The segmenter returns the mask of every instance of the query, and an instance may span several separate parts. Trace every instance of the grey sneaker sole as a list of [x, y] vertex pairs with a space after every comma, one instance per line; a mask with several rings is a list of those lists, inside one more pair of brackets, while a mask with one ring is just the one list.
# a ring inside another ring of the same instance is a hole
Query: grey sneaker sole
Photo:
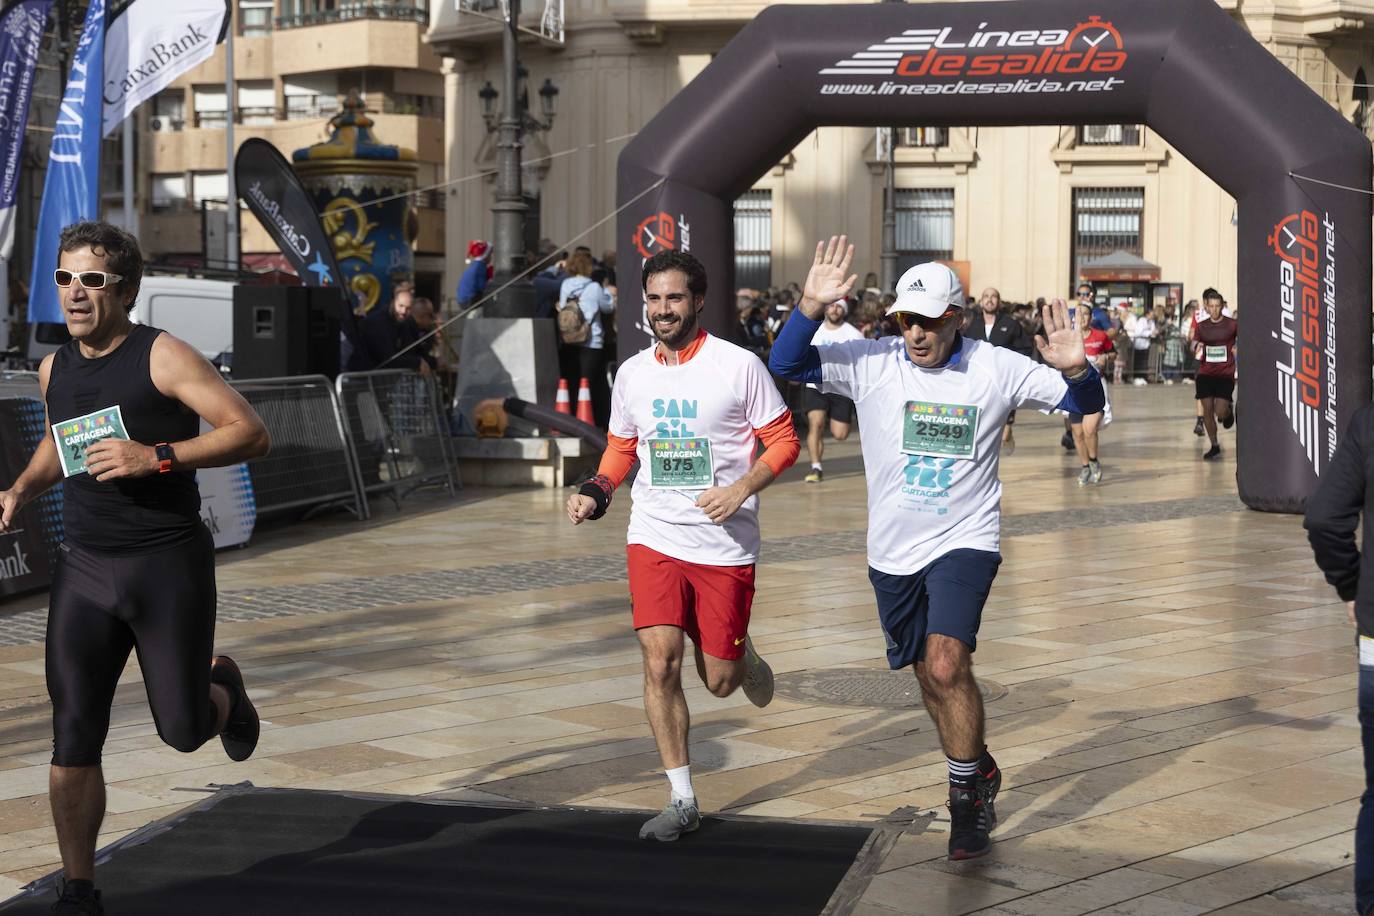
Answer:
[[642, 826], [639, 833], [639, 839], [663, 842], [673, 842], [684, 834], [697, 830], [700, 826], [700, 818], [698, 810], [695, 806], [688, 810], [687, 822], [684, 824], [678, 809], [670, 805]]
[[745, 695], [753, 705], [760, 708], [767, 707], [773, 698], [774, 692], [774, 676], [770, 665], [760, 657], [754, 648], [751, 637], [746, 636], [746, 674], [743, 685]]

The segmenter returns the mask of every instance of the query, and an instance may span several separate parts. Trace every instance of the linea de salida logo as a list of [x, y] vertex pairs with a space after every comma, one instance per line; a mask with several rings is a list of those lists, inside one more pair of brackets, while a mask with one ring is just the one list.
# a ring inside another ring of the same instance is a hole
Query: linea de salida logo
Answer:
[[[1336, 254], [1336, 226], [1327, 213], [1319, 220], [1314, 212], [1303, 210], [1279, 219], [1267, 240], [1278, 260], [1280, 313], [1278, 330], [1271, 332], [1271, 337], [1282, 345], [1281, 356], [1275, 360], [1279, 402], [1315, 472], [1321, 473], [1322, 440], [1328, 458], [1336, 448]], [[1323, 419], [1326, 423], [1325, 437], [1322, 428]]]
[[[896, 78], [879, 83], [831, 84], [822, 87], [822, 93], [851, 92], [864, 85], [861, 94], [991, 94], [1077, 91], [1110, 91], [1125, 82], [1113, 75], [1123, 71], [1129, 59], [1122, 33], [1111, 23], [1095, 15], [1071, 28], [1025, 29], [997, 29], [982, 21], [972, 33], [958, 31], [952, 26], [906, 30], [879, 43], [872, 44], [818, 72], [827, 76], [887, 76]], [[926, 85], [929, 80], [954, 81], [950, 83]], [[1062, 76], [1074, 78], [1068, 82], [1048, 78]], [[978, 82], [965, 82], [965, 78], [977, 78]]]

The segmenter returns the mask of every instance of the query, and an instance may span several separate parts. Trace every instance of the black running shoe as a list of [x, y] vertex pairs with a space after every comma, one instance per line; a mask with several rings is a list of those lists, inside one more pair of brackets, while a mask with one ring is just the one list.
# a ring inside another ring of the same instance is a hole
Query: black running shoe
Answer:
[[212, 660], [211, 673], [211, 682], [225, 687], [233, 701], [225, 729], [220, 735], [223, 746], [230, 759], [239, 762], [247, 760], [255, 750], [259, 737], [260, 728], [258, 715], [245, 690], [241, 673], [234, 661], [229, 656], [217, 656]]
[[[986, 855], [990, 850], [990, 831], [995, 823], [995, 815], [991, 805], [985, 798], [980, 786], [972, 790], [951, 787], [949, 805], [951, 821], [948, 858], [952, 861], [972, 859]], [[1000, 772], [995, 781], [1000, 785]]]
[[1198, 437], [1201, 437], [1205, 435], [1205, 428], [1203, 419], [1199, 416], [1196, 420], [1195, 425], [1193, 430], [1193, 434]]
[[1075, 446], [1072, 434], [1071, 432], [1066, 431], [1061, 438], [1061, 446], [1065, 449], [1070, 451], [1074, 450]]
[[101, 901], [101, 894], [99, 890], [93, 890], [90, 894], [83, 896], [76, 895], [72, 890], [70, 884], [64, 881], [59, 887], [59, 898], [50, 908], [51, 913], [66, 916], [103, 916], [104, 910]]
[[1221, 422], [1222, 427], [1225, 429], [1231, 429], [1235, 423], [1235, 419], [1234, 408]]
[[1214, 445], [1202, 456], [1203, 460], [1214, 460], [1220, 458], [1221, 454], [1221, 449], [1219, 444]]

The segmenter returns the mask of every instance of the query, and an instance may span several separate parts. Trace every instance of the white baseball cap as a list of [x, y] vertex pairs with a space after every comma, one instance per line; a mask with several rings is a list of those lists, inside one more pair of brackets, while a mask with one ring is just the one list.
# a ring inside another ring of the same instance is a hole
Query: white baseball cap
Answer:
[[888, 310], [888, 316], [900, 312], [912, 312], [930, 318], [939, 318], [952, 306], [964, 307], [965, 299], [963, 287], [956, 273], [946, 265], [936, 262], [927, 262], [913, 267], [904, 272], [896, 285], [896, 301]]

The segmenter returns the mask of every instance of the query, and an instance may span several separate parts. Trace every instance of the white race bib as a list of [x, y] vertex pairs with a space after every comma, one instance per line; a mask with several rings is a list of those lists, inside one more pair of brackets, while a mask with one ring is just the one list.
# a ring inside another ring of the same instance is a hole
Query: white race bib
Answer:
[[1205, 346], [1204, 360], [1209, 363], [1225, 363], [1227, 360], [1227, 346]]

